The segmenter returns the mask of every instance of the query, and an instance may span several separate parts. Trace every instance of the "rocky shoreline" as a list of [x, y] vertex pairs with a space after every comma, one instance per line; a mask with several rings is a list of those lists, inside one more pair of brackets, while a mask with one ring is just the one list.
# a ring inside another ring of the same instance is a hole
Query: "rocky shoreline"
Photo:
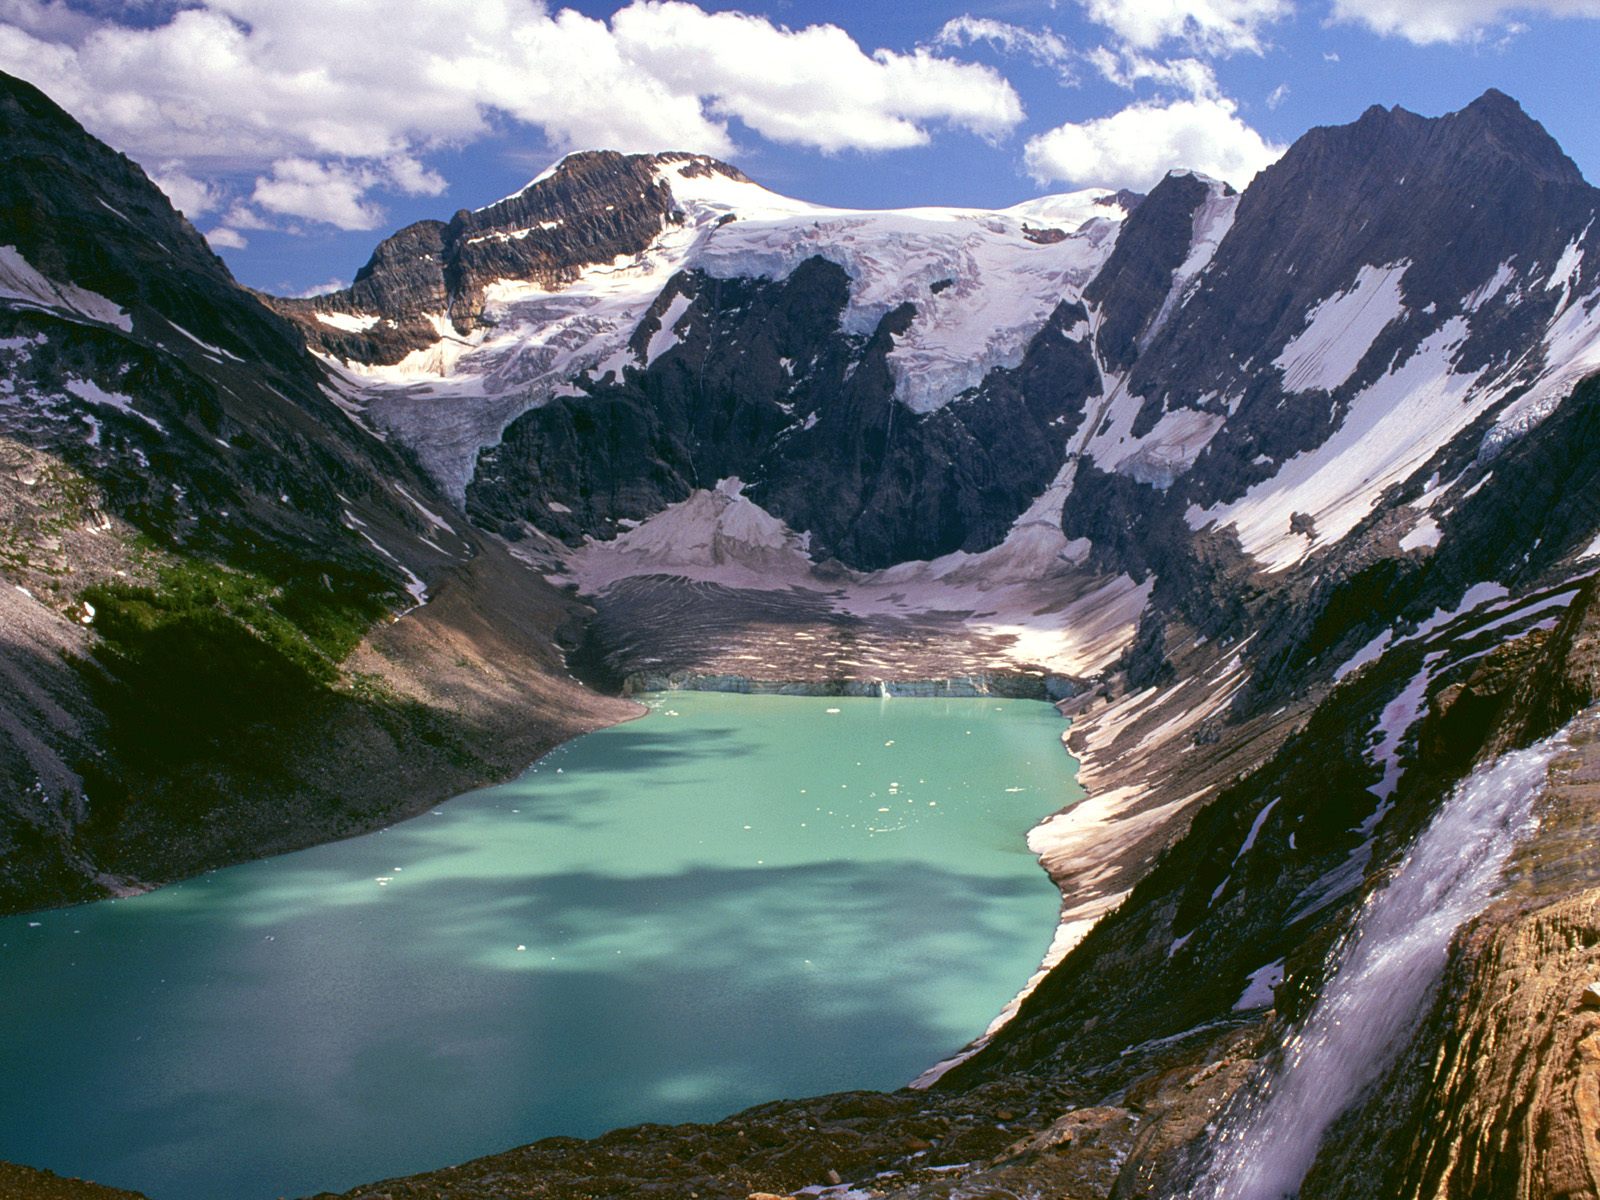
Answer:
[[840, 677], [825, 679], [793, 679], [733, 674], [706, 674], [689, 671], [665, 673], [637, 672], [625, 678], [621, 692], [625, 696], [661, 691], [707, 691], [738, 694], [820, 696], [879, 698], [970, 698], [992, 696], [1000, 698], [1037, 700], [1055, 704], [1076, 694], [1080, 684], [1068, 677], [1045, 672], [1000, 671], [941, 678], [871, 679]]

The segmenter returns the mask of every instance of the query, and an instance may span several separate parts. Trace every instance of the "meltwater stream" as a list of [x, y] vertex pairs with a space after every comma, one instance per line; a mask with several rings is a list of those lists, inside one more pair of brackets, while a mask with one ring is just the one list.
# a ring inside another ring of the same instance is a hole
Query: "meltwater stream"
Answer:
[[217, 872], [134, 899], [0, 919], [0, 1158], [145, 1192], [155, 1200], [267, 1200], [434, 1168], [555, 1134], [590, 1135], [632, 1122], [715, 1119], [755, 1102], [858, 1087], [895, 1088], [979, 1033], [1033, 971], [1051, 938], [1060, 898], [1025, 846], [1027, 828], [1078, 796], [1058, 714], [1044, 703], [982, 699], [859, 699], [671, 693], [653, 698], [651, 716], [573, 741], [514, 783], [465, 796], [381, 833]]
[[1442, 971], [1452, 935], [1490, 901], [1517, 840], [1530, 828], [1532, 804], [1542, 789], [1548, 764], [1563, 744], [1559, 735], [1525, 750], [1506, 754], [1465, 778], [1411, 848], [1392, 879], [1368, 898], [1338, 956], [1334, 973], [1303, 1025], [1286, 1044], [1281, 1063], [1244, 1110], [1233, 1115], [1218, 1136], [1213, 1163], [1199, 1186], [1186, 1194], [1212, 1200], [1282, 1200], [1296, 1195], [1329, 1126], [1391, 1063], [1414, 1026], [1424, 999]]

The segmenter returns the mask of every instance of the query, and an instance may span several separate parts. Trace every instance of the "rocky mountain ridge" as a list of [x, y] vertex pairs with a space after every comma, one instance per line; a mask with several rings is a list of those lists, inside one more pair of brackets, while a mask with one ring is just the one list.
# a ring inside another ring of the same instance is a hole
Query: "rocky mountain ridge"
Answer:
[[748, 182], [736, 168], [698, 155], [644, 156], [596, 150], [568, 155], [548, 174], [516, 193], [482, 209], [458, 211], [450, 221], [422, 221], [402, 229], [379, 245], [349, 288], [302, 301], [263, 297], [300, 325], [311, 345], [357, 362], [387, 364], [436, 341], [447, 327], [458, 335], [470, 335], [482, 315], [485, 291], [496, 279], [509, 278], [554, 289], [575, 279], [582, 268], [641, 253], [664, 229], [685, 219], [657, 172], [664, 163], [673, 163], [688, 177], [712, 175]]
[[[1068, 461], [1081, 466], [1073, 525], [1086, 536], [1131, 484], [1159, 529], [1102, 556], [1139, 573], [1158, 542], [1188, 537], [1175, 523], [1234, 530], [1258, 567], [1276, 571], [1349, 532], [1382, 484], [1399, 485], [1452, 436], [1494, 409], [1499, 438], [1531, 421], [1588, 367], [1594, 282], [1588, 246], [1596, 195], [1540, 127], [1494, 91], [1455, 115], [1431, 120], [1398, 110], [1371, 109], [1354, 126], [1310, 132], [1243, 195], [1178, 172], [1123, 221], [1124, 201], [1102, 195], [1037, 202], [1034, 217], [1053, 212], [1061, 238], [1040, 244], [1026, 216], [925, 210], [851, 215], [787, 200], [693, 160], [723, 187], [673, 173], [674, 157], [578, 156], [521, 195], [566, 194], [608, 169], [615, 187], [636, 188], [647, 170], [686, 218], [635, 255], [581, 268], [560, 284], [541, 271], [503, 278], [487, 309], [499, 332], [478, 345], [435, 346], [387, 373], [353, 360], [351, 382], [364, 384], [369, 418], [422, 445], [440, 436], [439, 396], [483, 416], [472, 440], [428, 464], [491, 529], [523, 521], [565, 539], [606, 536], [732, 474], [747, 480], [752, 498], [849, 565], [864, 568], [992, 547]], [[995, 361], [992, 325], [948, 323], [942, 305], [968, 305], [995, 278], [1043, 296]], [[640, 300], [604, 329], [595, 323], [602, 278], [633, 273]], [[964, 219], [989, 222], [1008, 243], [1001, 262], [940, 238]], [[1400, 395], [1433, 398], [1400, 438], [1371, 436]], [[557, 297], [583, 310], [586, 357], [563, 360], [550, 344], [571, 334]], [[828, 511], [794, 460], [823, 461], [846, 495]], [[1015, 481], [978, 468], [958, 480], [938, 474], [949, 461], [976, 465], [986, 453], [1020, 466]], [[967, 369], [947, 376], [926, 368], [958, 351]], [[947, 508], [930, 529], [922, 487]], [[564, 262], [582, 259], [587, 234], [559, 252]], [[540, 302], [522, 309], [511, 295], [533, 286]], [[573, 437], [574, 421], [606, 432]], [[616, 441], [630, 460], [607, 461]]]

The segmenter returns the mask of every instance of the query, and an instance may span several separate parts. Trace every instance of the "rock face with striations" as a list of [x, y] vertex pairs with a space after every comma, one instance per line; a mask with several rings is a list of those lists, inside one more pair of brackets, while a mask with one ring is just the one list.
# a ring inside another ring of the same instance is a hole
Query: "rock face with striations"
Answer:
[[896, 401], [888, 355], [911, 314], [902, 307], [888, 313], [869, 337], [851, 335], [841, 327], [850, 281], [838, 265], [813, 257], [782, 281], [720, 280], [693, 273], [676, 276], [640, 327], [639, 340], [648, 342], [659, 326], [659, 312], [686, 303], [676, 344], [651, 361], [649, 368], [536, 408], [512, 423], [499, 445], [483, 452], [467, 496], [469, 513], [492, 529], [525, 521], [569, 539], [626, 519], [640, 520], [728, 476], [753, 480], [748, 494], [794, 527], [812, 531], [816, 553], [870, 569], [994, 544], [1058, 471], [1066, 439], [1082, 421], [1085, 398], [1098, 393], [1098, 376], [1082, 338], [1083, 306], [1064, 302], [1032, 339], [1018, 367], [993, 371], [976, 393], [928, 414], [911, 413]]
[[[594, 151], [568, 155], [557, 172], [484, 209], [459, 211], [449, 222], [423, 221], [404, 228], [380, 244], [349, 288], [306, 300], [268, 299], [279, 311], [299, 322], [309, 341], [340, 357], [366, 363], [390, 363], [437, 340], [439, 332], [427, 317], [443, 313], [457, 334], [471, 333], [481, 316], [485, 290], [497, 280], [506, 279], [558, 288], [583, 268], [642, 252], [675, 216], [671, 191], [655, 177], [661, 157]], [[704, 157], [681, 155], [691, 170], [743, 179], [737, 169]]]

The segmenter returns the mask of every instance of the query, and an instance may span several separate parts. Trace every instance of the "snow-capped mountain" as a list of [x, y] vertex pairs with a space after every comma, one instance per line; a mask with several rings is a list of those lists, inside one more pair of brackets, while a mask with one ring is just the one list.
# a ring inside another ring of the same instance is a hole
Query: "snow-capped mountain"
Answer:
[[[339, 365], [345, 391], [374, 425], [411, 444], [431, 471], [491, 528], [527, 522], [563, 537], [606, 536], [730, 475], [747, 479], [750, 497], [813, 538], [815, 550], [864, 568], [995, 545], [1070, 458], [1084, 466], [1067, 522], [1092, 538], [1117, 476], [1141, 487], [1139, 506], [1180, 512], [1191, 530], [1229, 531], [1257, 567], [1278, 572], [1351, 532], [1385, 488], [1401, 484], [1474, 423], [1486, 453], [1528, 428], [1595, 363], [1594, 193], [1547, 135], [1508, 98], [1492, 91], [1460, 113], [1435, 120], [1374, 108], [1352, 126], [1312, 131], [1240, 196], [1225, 185], [1176, 171], [1147, 198], [1089, 191], [1003, 210], [839, 211], [777, 196], [717, 161], [688, 155], [573, 154], [512, 197], [449, 222], [417, 224], [383, 243], [351, 289], [302, 303], [278, 302]], [[1416, 540], [1426, 541], [1448, 477], [1415, 512]], [[959, 448], [964, 478], [938, 469]], [[841, 490], [844, 504], [820, 502], [818, 490]]]
[[912, 303], [916, 313], [887, 356], [898, 397], [915, 412], [937, 409], [997, 366], [1013, 366], [1062, 298], [1077, 295], [1109, 254], [1117, 225], [1137, 198], [1095, 190], [1037, 200], [1000, 212], [930, 208], [877, 213], [826, 208], [774, 194], [727, 165], [699, 155], [584, 152], [566, 157], [513, 196], [450, 221], [414, 224], [382, 243], [351, 288], [307, 301], [276, 301], [281, 310], [301, 321], [311, 342], [342, 362], [377, 424], [415, 442], [430, 470], [461, 495], [472, 477], [479, 452], [498, 443], [506, 425], [526, 410], [649, 366], [686, 336], [696, 320], [685, 288], [667, 292], [676, 274], [689, 272], [714, 280], [787, 280], [804, 261], [818, 256], [842, 267], [850, 281], [838, 328], [847, 335], [866, 339], [891, 310]]

